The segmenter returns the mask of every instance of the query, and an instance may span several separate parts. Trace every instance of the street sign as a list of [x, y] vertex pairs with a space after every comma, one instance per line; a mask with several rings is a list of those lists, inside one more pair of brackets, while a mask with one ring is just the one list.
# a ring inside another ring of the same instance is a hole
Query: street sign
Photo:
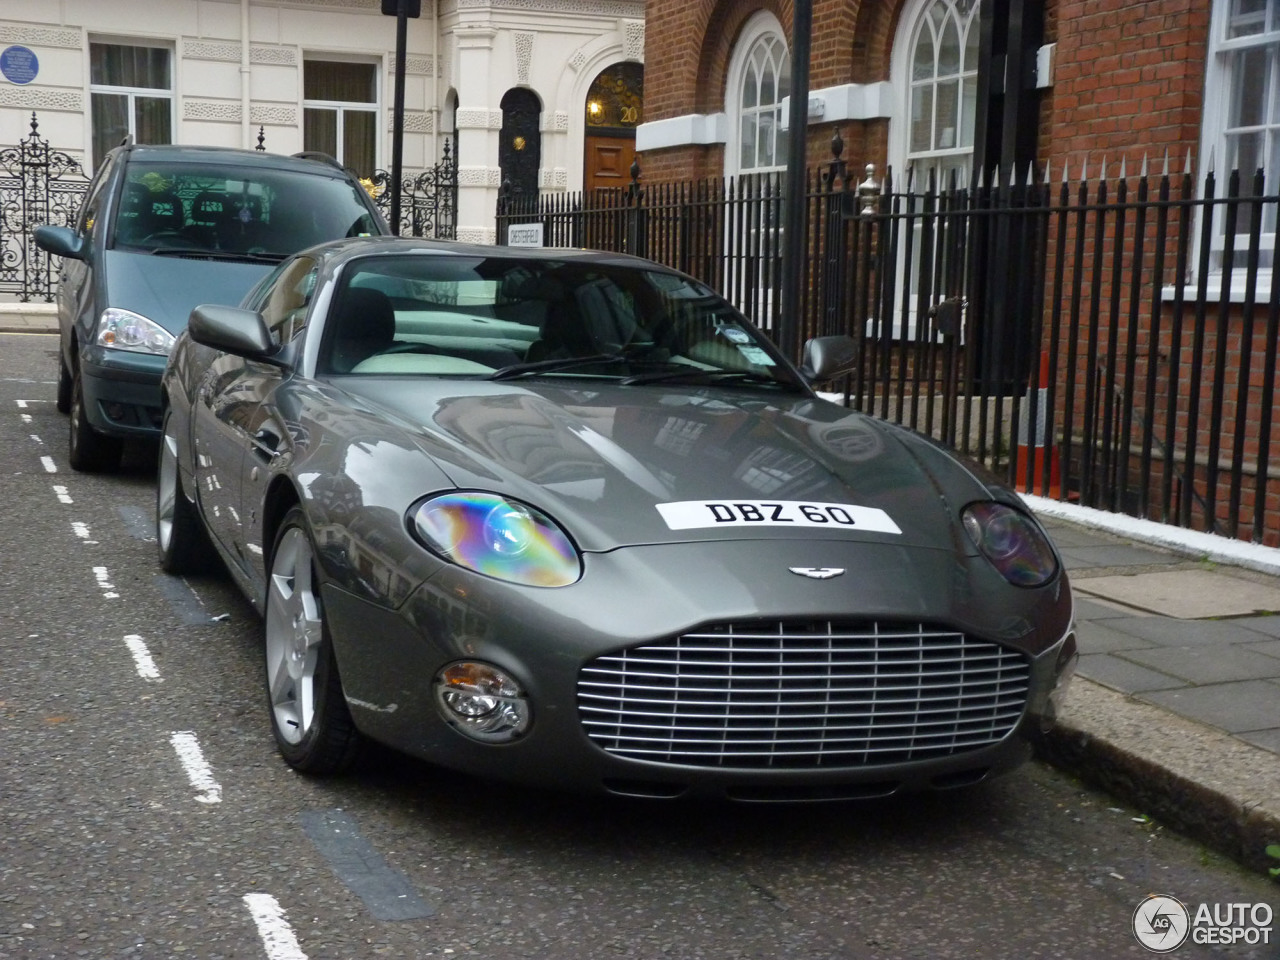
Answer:
[[542, 247], [544, 243], [543, 223], [531, 223], [529, 224], [513, 224], [508, 226], [508, 235], [507, 246]]
[[[403, 0], [405, 7], [405, 16], [409, 18], [419, 18], [421, 15], [421, 0]], [[402, 0], [381, 0], [381, 13], [390, 16], [397, 16], [399, 12], [399, 5]]]

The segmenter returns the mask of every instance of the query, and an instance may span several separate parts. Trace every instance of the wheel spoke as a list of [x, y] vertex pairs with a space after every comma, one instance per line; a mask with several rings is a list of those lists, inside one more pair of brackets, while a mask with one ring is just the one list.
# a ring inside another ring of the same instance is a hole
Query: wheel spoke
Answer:
[[316, 713], [315, 677], [324, 634], [321, 605], [316, 589], [310, 544], [302, 530], [295, 527], [286, 531], [276, 552], [268, 585], [266, 628], [267, 638], [266, 653], [269, 696], [279, 732], [287, 742], [298, 743], [306, 736], [315, 721]]

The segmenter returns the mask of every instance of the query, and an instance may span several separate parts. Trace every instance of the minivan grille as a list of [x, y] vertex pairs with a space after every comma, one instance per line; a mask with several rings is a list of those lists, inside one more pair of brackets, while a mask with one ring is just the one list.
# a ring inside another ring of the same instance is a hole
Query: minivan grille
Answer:
[[1009, 734], [1020, 720], [1028, 697], [1030, 665], [1024, 654], [950, 630], [920, 624], [755, 622], [717, 625], [664, 642], [646, 644], [599, 657], [581, 668], [577, 689], [579, 717], [590, 740], [612, 754], [637, 760], [730, 768], [816, 768], [878, 765], [948, 756], [994, 744]]

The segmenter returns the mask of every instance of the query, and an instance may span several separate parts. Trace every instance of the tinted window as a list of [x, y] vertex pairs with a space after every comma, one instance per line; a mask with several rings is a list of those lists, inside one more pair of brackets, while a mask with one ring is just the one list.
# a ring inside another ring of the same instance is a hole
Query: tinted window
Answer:
[[277, 344], [287, 343], [304, 328], [308, 306], [315, 287], [317, 272], [317, 263], [309, 257], [298, 257], [283, 266], [276, 277], [274, 283], [265, 293], [266, 299], [260, 311]]
[[138, 249], [185, 249], [236, 254], [287, 255], [322, 241], [381, 232], [359, 195], [360, 188], [343, 178], [281, 170], [260, 170], [247, 166], [201, 167], [191, 164], [132, 163], [128, 166], [115, 224], [114, 246]]
[[662, 271], [571, 261], [554, 261], [421, 255], [401, 255], [357, 260], [344, 272], [345, 286], [336, 297], [320, 365], [322, 371], [363, 374], [405, 373], [485, 375], [514, 364], [606, 356], [607, 362], [548, 370], [546, 375], [623, 377], [664, 372], [739, 371], [790, 382], [790, 374], [780, 370], [776, 355], [745, 318], [710, 289], [690, 279]]

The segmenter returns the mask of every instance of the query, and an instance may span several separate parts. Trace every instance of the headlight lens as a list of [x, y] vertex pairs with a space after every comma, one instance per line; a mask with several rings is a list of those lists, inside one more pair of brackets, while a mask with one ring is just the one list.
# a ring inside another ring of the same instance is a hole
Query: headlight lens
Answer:
[[455, 492], [430, 498], [411, 510], [411, 523], [418, 537], [433, 551], [464, 567], [494, 578], [531, 586], [556, 587], [572, 584], [578, 580], [581, 570], [579, 555], [566, 535], [549, 517], [532, 507], [494, 494], [474, 492]]
[[1038, 586], [1053, 578], [1058, 568], [1056, 556], [1047, 538], [1033, 520], [1012, 507], [996, 502], [984, 501], [971, 504], [962, 511], [962, 522], [967, 533], [982, 553], [1012, 585], [1024, 587]]
[[98, 345], [124, 350], [165, 356], [169, 355], [176, 338], [160, 325], [149, 319], [133, 312], [117, 308], [108, 308], [103, 312], [97, 325], [96, 340]]
[[509, 742], [523, 735], [531, 724], [531, 710], [522, 688], [514, 679], [496, 667], [482, 662], [463, 661], [450, 664], [435, 677], [436, 704], [444, 718], [462, 732], [475, 739], [491, 743]]

